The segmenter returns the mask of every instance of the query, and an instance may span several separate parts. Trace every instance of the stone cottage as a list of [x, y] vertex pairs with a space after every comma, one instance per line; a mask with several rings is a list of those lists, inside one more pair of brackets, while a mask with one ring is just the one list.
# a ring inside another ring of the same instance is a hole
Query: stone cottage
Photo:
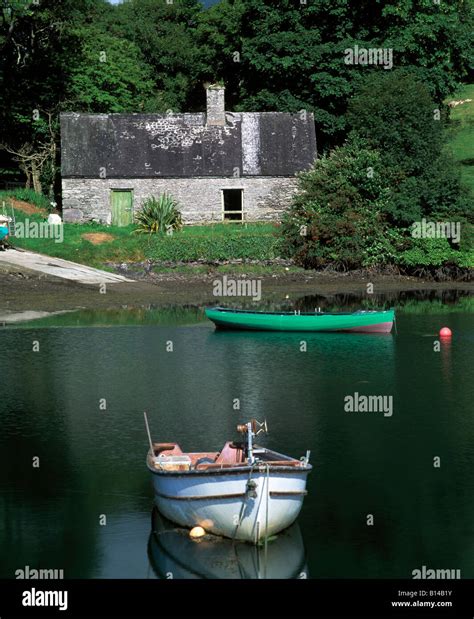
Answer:
[[303, 111], [295, 114], [274, 112], [258, 113], [233, 113], [225, 111], [224, 88], [214, 86], [207, 89], [207, 113], [165, 114], [89, 114], [61, 113], [61, 154], [63, 217], [66, 222], [98, 221], [118, 225], [127, 225], [133, 221], [133, 215], [147, 197], [167, 192], [177, 200], [185, 223], [207, 223], [228, 220], [246, 221], [277, 220], [288, 205], [296, 186], [295, 174], [310, 167], [316, 158], [316, 140], [313, 114]]

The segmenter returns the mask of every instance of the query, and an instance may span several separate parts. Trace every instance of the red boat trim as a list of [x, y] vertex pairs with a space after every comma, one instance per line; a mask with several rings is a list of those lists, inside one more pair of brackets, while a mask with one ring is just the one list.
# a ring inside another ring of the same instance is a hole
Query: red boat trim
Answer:
[[371, 325], [361, 326], [347, 329], [340, 329], [339, 332], [366, 333], [390, 333], [393, 326], [393, 322], [382, 322]]

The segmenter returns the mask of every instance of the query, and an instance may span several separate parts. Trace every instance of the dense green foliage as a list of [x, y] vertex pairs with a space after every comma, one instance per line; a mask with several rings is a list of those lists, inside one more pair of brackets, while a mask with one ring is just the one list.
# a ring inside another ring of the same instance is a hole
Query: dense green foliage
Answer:
[[360, 136], [365, 138], [372, 147], [380, 151], [385, 166], [398, 169], [407, 175], [420, 175], [430, 165], [434, 157], [438, 157], [443, 139], [443, 122], [440, 111], [432, 99], [426, 85], [419, 81], [413, 73], [402, 70], [394, 70], [390, 72], [380, 72], [369, 75], [362, 83], [349, 103], [348, 120], [351, 128]]
[[425, 238], [423, 239], [413, 239], [410, 248], [403, 251], [397, 259], [398, 263], [410, 267], [427, 267], [431, 266], [438, 267], [447, 264], [451, 264], [461, 267], [474, 267], [474, 250], [461, 251], [453, 249], [446, 238]]
[[322, 157], [310, 172], [300, 174], [300, 190], [294, 200], [292, 207], [283, 218], [282, 229], [286, 252], [294, 258], [297, 263], [307, 268], [318, 268], [328, 266], [343, 270], [376, 264], [382, 264], [393, 260], [397, 246], [401, 241], [400, 235], [390, 230], [385, 213], [390, 196], [390, 190], [384, 174], [379, 153], [354, 139], [345, 145], [334, 149], [330, 156]]
[[164, 193], [157, 198], [153, 196], [145, 200], [135, 217], [137, 225], [136, 232], [141, 233], [170, 234], [181, 229], [183, 224], [181, 214], [178, 208], [178, 203], [171, 195]]
[[[467, 268], [474, 266], [472, 250], [472, 223], [474, 216], [472, 199], [462, 190], [459, 171], [445, 146], [448, 135], [443, 117], [431, 98], [428, 90], [415, 73], [403, 70], [370, 75], [361, 84], [349, 106], [348, 118], [352, 128], [348, 141], [317, 162], [312, 170], [299, 176], [299, 191], [284, 219], [282, 230], [287, 254], [304, 267], [347, 269], [395, 264], [405, 270], [445, 267]], [[411, 226], [422, 219], [451, 222], [462, 227], [461, 244], [450, 238], [413, 238]]]
[[392, 189], [392, 195], [386, 211], [395, 225], [408, 225], [424, 216], [459, 218], [464, 216], [468, 210], [462, 196], [459, 172], [448, 155], [443, 150], [447, 138], [445, 128], [445, 113], [432, 99], [426, 85], [422, 83], [414, 72], [405, 70], [395, 70], [389, 73], [374, 73], [366, 78], [349, 104], [348, 121], [354, 133], [367, 141], [369, 145], [380, 153], [385, 176]]
[[27, 177], [27, 182], [39, 193], [57, 194], [59, 165], [58, 155], [59, 135], [59, 111], [69, 106], [69, 77], [81, 49], [81, 37], [75, 25], [83, 22], [88, 14], [93, 20], [96, 4], [94, 0], [43, 0], [39, 3], [2, 0], [0, 7], [0, 107], [0, 154], [5, 167], [12, 160]]
[[[196, 44], [196, 26], [202, 6], [198, 0], [175, 0], [171, 3], [161, 0], [132, 0], [119, 5], [105, 15], [105, 26], [108, 32], [119, 41], [127, 40], [139, 49], [153, 76], [155, 93], [154, 111], [163, 112], [169, 110], [176, 112], [188, 110], [191, 104], [191, 94], [198, 84], [199, 48]], [[198, 92], [198, 99], [203, 102], [203, 88], [200, 82]]]
[[197, 30], [197, 36], [202, 46], [202, 73], [211, 81], [224, 78], [232, 104], [239, 109], [297, 111], [303, 108], [315, 112], [320, 145], [333, 144], [344, 137], [347, 128], [345, 114], [347, 103], [358, 84], [368, 73], [382, 71], [382, 67], [344, 64], [344, 51], [357, 45], [361, 48], [383, 48], [392, 50], [394, 67], [409, 66], [427, 86], [434, 100], [440, 102], [456, 88], [459, 81], [467, 76], [472, 58], [472, 17], [469, 4], [462, 0], [436, 3], [431, 0], [313, 0], [303, 3], [292, 0], [223, 0], [204, 13]]
[[133, 42], [122, 40], [100, 31], [86, 30], [84, 36], [80, 55], [71, 68], [68, 96], [73, 103], [74, 108], [84, 112], [123, 112], [156, 111], [160, 103], [155, 93], [155, 87], [150, 66], [144, 62], [140, 50]]

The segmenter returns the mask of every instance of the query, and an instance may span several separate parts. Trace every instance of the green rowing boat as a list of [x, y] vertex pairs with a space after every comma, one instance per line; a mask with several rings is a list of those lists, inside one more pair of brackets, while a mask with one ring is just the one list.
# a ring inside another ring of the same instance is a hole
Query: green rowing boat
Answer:
[[357, 311], [352, 313], [300, 312], [257, 312], [248, 310], [230, 309], [218, 307], [205, 309], [206, 316], [215, 324], [217, 328], [229, 329], [277, 331], [301, 331], [322, 332], [327, 331], [373, 333], [390, 333], [395, 318], [393, 309], [382, 311]]

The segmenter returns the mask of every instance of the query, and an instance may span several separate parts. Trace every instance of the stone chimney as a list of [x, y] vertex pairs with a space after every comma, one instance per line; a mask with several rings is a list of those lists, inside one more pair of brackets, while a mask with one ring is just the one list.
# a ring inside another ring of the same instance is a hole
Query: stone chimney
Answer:
[[207, 125], [214, 126], [225, 126], [226, 122], [225, 117], [225, 89], [223, 86], [215, 85], [210, 85], [206, 87], [207, 103]]

